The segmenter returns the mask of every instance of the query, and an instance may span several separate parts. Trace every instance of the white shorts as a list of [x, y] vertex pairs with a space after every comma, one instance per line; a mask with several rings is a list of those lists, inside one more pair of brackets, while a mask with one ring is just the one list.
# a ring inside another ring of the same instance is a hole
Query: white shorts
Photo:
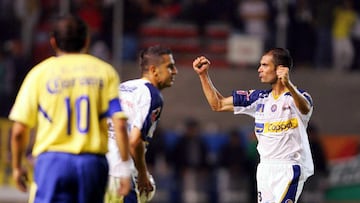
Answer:
[[258, 203], [296, 203], [301, 193], [306, 179], [302, 173], [302, 169], [299, 165], [292, 163], [281, 162], [275, 161], [262, 161], [257, 168], [257, 177], [258, 199]]
[[149, 179], [153, 187], [153, 191], [148, 194], [150, 195], [146, 196], [145, 195], [145, 194], [140, 195], [137, 186], [136, 176], [134, 174], [132, 177], [132, 188], [130, 192], [126, 197], [119, 195], [117, 191], [120, 189], [120, 178], [111, 176], [109, 176], [108, 184], [105, 196], [105, 203], [125, 203], [127, 202], [126, 198], [131, 199], [130, 202], [144, 203], [148, 202], [153, 199], [154, 195], [156, 191], [156, 187], [155, 182], [152, 175], [148, 173]]
[[118, 191], [120, 187], [120, 178], [111, 176], [109, 176], [107, 190], [106, 189], [105, 199], [104, 203], [123, 203], [123, 196], [118, 195]]

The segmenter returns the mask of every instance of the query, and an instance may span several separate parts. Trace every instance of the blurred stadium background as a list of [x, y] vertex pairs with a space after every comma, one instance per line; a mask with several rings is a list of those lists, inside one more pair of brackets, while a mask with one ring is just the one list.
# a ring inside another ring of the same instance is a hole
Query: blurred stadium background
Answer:
[[[294, 56], [295, 67], [290, 77], [296, 85], [306, 90], [312, 95], [315, 107], [311, 123], [315, 130], [313, 137], [318, 138], [318, 142], [314, 142], [314, 150], [321, 152], [316, 158], [318, 170], [303, 195], [302, 203], [321, 203], [360, 202], [360, 106], [360, 66], [359, 31], [355, 19], [352, 27], [344, 30], [351, 42], [351, 49], [354, 55], [348, 67], [337, 68], [332, 52], [335, 48], [333, 38], [335, 11], [345, 0], [228, 0], [224, 1], [210, 0], [67, 0], [1, 0], [0, 5], [0, 25], [3, 29], [0, 33], [0, 99], [0, 203], [13, 202], [26, 202], [27, 194], [22, 194], [15, 189], [11, 179], [9, 137], [11, 124], [6, 117], [24, 76], [32, 66], [53, 53], [48, 43], [48, 33], [53, 17], [60, 13], [73, 12], [78, 14], [89, 23], [92, 36], [91, 53], [110, 62], [117, 68], [122, 80], [126, 80], [139, 76], [136, 54], [143, 47], [158, 43], [170, 47], [173, 51], [179, 72], [174, 87], [164, 90], [165, 107], [155, 141], [149, 149], [148, 158], [151, 170], [157, 183], [157, 193], [153, 202], [216, 203], [252, 203], [256, 194], [253, 190], [253, 165], [257, 157], [252, 131], [252, 119], [245, 116], [235, 116], [230, 113], [215, 113], [210, 110], [202, 93], [199, 82], [191, 67], [192, 61], [196, 56], [204, 54], [211, 59], [213, 80], [221, 92], [229, 95], [234, 88], [250, 89], [255, 88], [264, 88], [257, 79], [257, 65], [260, 57], [265, 49], [276, 46], [287, 47]], [[181, 152], [180, 141], [189, 134], [195, 134], [199, 146], [205, 146], [201, 156], [192, 163], [183, 163], [177, 153]], [[228, 152], [231, 135], [234, 131], [239, 139], [235, 153]], [[359, 15], [360, 9], [359, 1], [354, 0], [349, 12]], [[29, 149], [26, 163], [31, 165], [33, 160]], [[190, 131], [195, 122], [197, 130]]]

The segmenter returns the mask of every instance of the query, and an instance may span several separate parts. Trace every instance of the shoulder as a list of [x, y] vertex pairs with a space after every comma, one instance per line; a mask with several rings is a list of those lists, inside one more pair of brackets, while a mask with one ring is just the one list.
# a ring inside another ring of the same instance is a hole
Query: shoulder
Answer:
[[[300, 93], [302, 95], [306, 98], [311, 105], [313, 105], [313, 100], [311, 96], [307, 91], [303, 89], [297, 88], [297, 89]], [[289, 92], [288, 92], [284, 95], [289, 96], [291, 97], [291, 93]]]
[[241, 97], [253, 98], [253, 99], [269, 97], [267, 96], [270, 94], [271, 90], [234, 90], [233, 92], [233, 96], [236, 97], [240, 96]]
[[253, 103], [259, 99], [266, 98], [268, 97], [271, 90], [235, 90], [232, 95], [233, 97], [233, 102], [235, 106], [239, 106], [239, 105], [243, 106], [247, 106]]
[[46, 59], [37, 64], [31, 68], [26, 77], [29, 78], [43, 77], [46, 72], [47, 72], [53, 67], [56, 57], [50, 57]]
[[138, 91], [145, 88], [144, 83], [145, 82], [143, 82], [139, 79], [131, 79], [133, 80], [128, 80], [121, 83], [119, 87], [119, 90], [123, 92], [131, 92]]

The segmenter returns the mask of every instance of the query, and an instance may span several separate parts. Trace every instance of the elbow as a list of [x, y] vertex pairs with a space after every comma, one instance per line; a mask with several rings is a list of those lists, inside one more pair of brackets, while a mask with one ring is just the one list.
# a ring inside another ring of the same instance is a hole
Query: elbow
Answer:
[[220, 106], [218, 105], [212, 105], [210, 106], [212, 111], [216, 112], [220, 112], [221, 110]]
[[300, 112], [304, 115], [308, 114], [310, 110], [311, 109], [303, 108], [305, 109], [301, 109]]
[[311, 108], [309, 105], [305, 105], [300, 108], [299, 109], [300, 112], [304, 115], [308, 114], [310, 112]]
[[138, 142], [134, 140], [130, 139], [129, 141], [129, 145], [130, 149], [135, 150], [137, 147], [138, 146]]

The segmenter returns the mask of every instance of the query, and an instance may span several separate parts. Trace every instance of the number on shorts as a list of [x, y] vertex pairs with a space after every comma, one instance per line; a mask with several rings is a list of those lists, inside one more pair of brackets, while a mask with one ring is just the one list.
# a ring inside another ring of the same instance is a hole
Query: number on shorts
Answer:
[[258, 195], [258, 201], [261, 202], [262, 200], [262, 194], [259, 190]]

